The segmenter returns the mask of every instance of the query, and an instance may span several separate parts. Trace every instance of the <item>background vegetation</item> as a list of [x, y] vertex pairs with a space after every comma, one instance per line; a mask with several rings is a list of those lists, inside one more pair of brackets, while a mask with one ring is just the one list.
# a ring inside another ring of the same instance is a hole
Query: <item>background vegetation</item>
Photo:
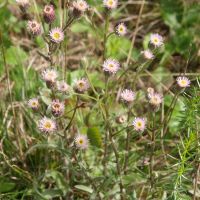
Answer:
[[[9, 0], [0, 0], [0, 7], [0, 134], [0, 200], [23, 199], [98, 199], [100, 194], [102, 199], [120, 199], [119, 182], [121, 181], [126, 189], [127, 199], [200, 199], [199, 181], [200, 181], [199, 173], [200, 167], [199, 158], [200, 154], [199, 142], [200, 102], [199, 64], [200, 56], [199, 48], [200, 44], [200, 5], [199, 1], [187, 0], [163, 0], [157, 1], [121, 0], [118, 8], [111, 13], [109, 29], [112, 31], [119, 22], [125, 22], [128, 28], [128, 34], [124, 37], [120, 37], [115, 34], [109, 37], [106, 46], [106, 57], [112, 57], [116, 58], [125, 65], [129, 56], [128, 72], [117, 81], [110, 85], [110, 95], [106, 104], [109, 108], [110, 115], [109, 122], [111, 124], [117, 148], [120, 163], [124, 162], [124, 151], [127, 123], [122, 125], [117, 124], [115, 118], [127, 112], [126, 108], [118, 101], [117, 94], [125, 87], [135, 86], [134, 90], [138, 91], [130, 124], [135, 114], [148, 116], [152, 114], [145, 105], [145, 92], [149, 86], [164, 94], [164, 100], [160, 109], [156, 114], [154, 123], [156, 132], [156, 139], [154, 153], [154, 159], [153, 184], [149, 174], [149, 158], [152, 147], [151, 138], [148, 133], [138, 134], [130, 129], [131, 134], [128, 172], [119, 177], [115, 168], [116, 163], [112, 148], [107, 149], [110, 153], [107, 159], [107, 165], [106, 174], [102, 173], [103, 167], [100, 159], [103, 154], [103, 150], [106, 126], [99, 107], [100, 102], [90, 98], [95, 96], [91, 90], [86, 96], [81, 97], [81, 103], [65, 139], [57, 135], [48, 139], [38, 131], [37, 123], [38, 117], [27, 107], [26, 100], [39, 95], [45, 107], [49, 104], [49, 92], [41, 79], [40, 72], [50, 64], [37, 52], [47, 50], [42, 37], [33, 38], [27, 31], [26, 18], [21, 12], [15, 1]], [[88, 4], [95, 9], [74, 22], [66, 32], [64, 42], [54, 56], [56, 67], [69, 85], [73, 85], [74, 80], [85, 75], [87, 66], [88, 75], [94, 88], [101, 94], [105, 87], [104, 76], [101, 68], [102, 62], [103, 40], [105, 17], [101, 0], [87, 0]], [[158, 52], [155, 59], [147, 64], [146, 69], [139, 74], [136, 73], [141, 51], [148, 46], [149, 35], [155, 31], [164, 37], [165, 48]], [[71, 134], [75, 134], [77, 130], [89, 136], [90, 146], [88, 150], [83, 152], [71, 151], [68, 142]], [[64, 25], [68, 11], [68, 0], [55, 1], [57, 18], [54, 26]], [[185, 73], [192, 82], [191, 87], [179, 95], [173, 105], [171, 104], [179, 90], [176, 86], [175, 80], [181, 73]], [[31, 0], [31, 7], [28, 13], [40, 20], [43, 7], [50, 1], [40, 0]], [[66, 124], [70, 121], [76, 98], [73, 94], [64, 97], [67, 110], [65, 114]], [[167, 123], [163, 125], [163, 116], [169, 112], [170, 117]], [[74, 152], [77, 156], [78, 161], [73, 158]], [[150, 116], [150, 128], [153, 123]], [[139, 14], [143, 5], [142, 14]], [[119, 77], [124, 73], [120, 72]]]

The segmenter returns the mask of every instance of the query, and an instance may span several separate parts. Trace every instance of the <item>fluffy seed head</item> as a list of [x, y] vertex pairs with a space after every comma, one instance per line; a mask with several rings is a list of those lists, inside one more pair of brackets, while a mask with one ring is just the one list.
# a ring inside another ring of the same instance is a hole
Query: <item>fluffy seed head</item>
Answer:
[[56, 129], [56, 122], [51, 119], [47, 118], [48, 117], [44, 117], [39, 121], [38, 126], [39, 130], [44, 133], [53, 133]]
[[187, 77], [183, 76], [182, 77], [178, 77], [176, 80], [178, 85], [179, 85], [179, 87], [183, 88], [190, 87], [191, 82]]
[[41, 33], [41, 26], [37, 21], [33, 20], [32, 21], [28, 21], [27, 28], [30, 33], [36, 36], [40, 35]]
[[87, 135], [79, 134], [75, 137], [74, 141], [76, 146], [76, 147], [82, 150], [83, 150], [87, 149], [89, 145], [89, 141], [87, 137]]
[[118, 24], [116, 28], [116, 32], [117, 32], [119, 36], [124, 36], [127, 32], [127, 28], [124, 23], [119, 23], [121, 24]]
[[143, 55], [145, 59], [149, 59], [149, 60], [154, 58], [154, 54], [148, 49], [146, 50], [145, 50], [141, 52]]
[[151, 34], [150, 39], [150, 43], [154, 45], [155, 47], [159, 47], [163, 45], [163, 37], [160, 35], [156, 33], [155, 34]]
[[54, 100], [53, 100], [51, 104], [51, 108], [52, 114], [56, 117], [63, 115], [65, 107], [64, 103], [59, 101], [58, 99]]
[[133, 102], [135, 98], [135, 94], [132, 90], [126, 89], [122, 91], [121, 95], [121, 99], [126, 102], [129, 103]]
[[106, 73], [107, 72], [111, 74], [114, 74], [119, 70], [120, 66], [119, 62], [117, 60], [109, 58], [110, 59], [105, 60], [103, 64], [103, 69]]
[[113, 9], [117, 8], [118, 2], [118, 0], [103, 0], [103, 3], [105, 7], [109, 9]]
[[83, 93], [88, 90], [90, 86], [89, 87], [89, 83], [87, 79], [83, 78], [80, 79], [75, 82], [74, 89], [78, 92]]
[[145, 130], [146, 126], [146, 120], [144, 118], [136, 117], [133, 122], [134, 130], [139, 132], [143, 132]]
[[27, 103], [28, 107], [29, 107], [34, 110], [38, 110], [39, 106], [39, 102], [37, 98], [31, 98], [33, 99], [29, 99]]
[[56, 14], [55, 16], [55, 11], [53, 5], [46, 5], [44, 8], [43, 13], [44, 19], [46, 23], [51, 23], [55, 20]]
[[57, 81], [57, 85], [56, 83], [57, 87], [57, 90], [60, 92], [65, 93], [69, 91], [70, 87], [65, 81]]
[[64, 33], [61, 28], [55, 27], [57, 28], [52, 29], [49, 34], [50, 35], [50, 39], [55, 43], [59, 43], [63, 41], [64, 39]]

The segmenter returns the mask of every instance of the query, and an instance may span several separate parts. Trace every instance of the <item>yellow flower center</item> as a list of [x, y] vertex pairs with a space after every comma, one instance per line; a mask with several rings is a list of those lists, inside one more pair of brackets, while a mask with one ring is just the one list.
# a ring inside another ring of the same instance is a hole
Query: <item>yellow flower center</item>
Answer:
[[113, 64], [109, 64], [109, 67], [112, 68], [115, 66]]
[[80, 82], [79, 85], [79, 87], [84, 87], [84, 83], [82, 82]]
[[50, 129], [52, 126], [50, 122], [46, 122], [44, 126], [46, 129]]
[[108, 5], [111, 6], [113, 5], [113, 1], [111, 0], [109, 2], [108, 0]]
[[53, 33], [55, 34], [53, 35], [55, 39], [59, 39], [60, 37], [60, 33], [56, 32], [57, 33]]
[[38, 104], [36, 102], [32, 102], [32, 106], [36, 106]]
[[80, 144], [83, 144], [83, 140], [81, 138], [79, 141]]
[[154, 43], [158, 43], [158, 39], [156, 38], [154, 38]]
[[187, 84], [185, 80], [181, 80], [180, 84], [181, 82], [181, 85], [186, 85]]
[[141, 127], [142, 125], [141, 121], [140, 123], [139, 121], [137, 124], [138, 127]]

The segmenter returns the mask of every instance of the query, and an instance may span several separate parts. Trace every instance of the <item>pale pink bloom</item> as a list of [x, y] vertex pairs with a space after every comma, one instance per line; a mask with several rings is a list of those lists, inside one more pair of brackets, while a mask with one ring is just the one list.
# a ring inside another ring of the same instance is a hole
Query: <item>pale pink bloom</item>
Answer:
[[153, 105], [154, 106], [158, 106], [162, 103], [163, 99], [163, 96], [161, 94], [157, 93], [149, 93], [148, 95], [149, 99], [149, 103]]
[[28, 107], [29, 107], [34, 110], [38, 110], [39, 106], [39, 102], [37, 98], [31, 98], [33, 99], [29, 99], [27, 103]]
[[116, 32], [117, 32], [119, 36], [124, 36], [127, 32], [127, 28], [124, 23], [119, 23], [121, 24], [118, 24], [116, 28]]
[[76, 147], [82, 150], [83, 150], [87, 149], [89, 145], [89, 141], [87, 135], [79, 134], [75, 137], [74, 141], [76, 146]]
[[117, 8], [118, 2], [118, 0], [103, 0], [103, 3], [105, 7], [109, 9], [113, 9]]
[[190, 87], [191, 82], [187, 77], [183, 76], [182, 77], [178, 77], [176, 80], [178, 85], [180, 86], [178, 87], [187, 88], [185, 87]]
[[149, 59], [149, 60], [154, 58], [154, 54], [148, 49], [146, 50], [145, 50], [141, 52], [143, 55], [145, 59]]
[[39, 119], [38, 127], [41, 132], [46, 133], [53, 133], [56, 129], [56, 122], [53, 120], [46, 117], [43, 117], [40, 121]]
[[65, 81], [57, 81], [57, 89], [59, 92], [63, 92], [64, 93], [69, 91], [70, 87]]
[[136, 117], [133, 122], [134, 130], [139, 132], [143, 132], [145, 130], [146, 126], [146, 119], [144, 118]]
[[57, 99], [55, 100], [53, 100], [51, 104], [51, 108], [52, 114], [56, 117], [63, 115], [65, 108], [65, 106], [63, 102], [61, 102]]
[[151, 34], [150, 37], [150, 43], [154, 45], [155, 47], [159, 47], [163, 45], [163, 37], [160, 35], [156, 33], [155, 34]]
[[42, 74], [42, 79], [47, 82], [55, 83], [56, 79], [57, 79], [58, 75], [57, 71], [53, 69], [47, 69], [43, 71]]
[[105, 60], [103, 64], [103, 69], [106, 73], [107, 72], [111, 74], [114, 74], [119, 70], [120, 66], [119, 62], [117, 60], [109, 58], [110, 59]]
[[55, 11], [53, 5], [46, 5], [44, 8], [43, 13], [44, 19], [46, 23], [52, 23], [55, 19], [56, 18]]
[[76, 0], [78, 1], [74, 1], [73, 4], [74, 9], [75, 9], [80, 12], [81, 12], [81, 13], [86, 11], [88, 8], [89, 7], [86, 1], [82, 0]]
[[64, 33], [61, 28], [55, 27], [57, 28], [53, 28], [49, 33], [50, 39], [55, 43], [59, 43], [63, 41], [64, 39]]
[[41, 33], [41, 26], [37, 21], [33, 20], [32, 21], [28, 21], [27, 28], [29, 32], [36, 36], [40, 35]]
[[90, 86], [89, 87], [89, 83], [87, 79], [83, 78], [80, 79], [75, 82], [74, 89], [78, 92], [82, 93], [88, 90]]
[[132, 90], [126, 89], [122, 91], [121, 95], [121, 99], [126, 102], [129, 103], [133, 102], [135, 99], [135, 94]]
[[29, 0], [16, 0], [17, 4], [22, 7], [26, 9], [28, 7], [29, 7], [30, 4]]

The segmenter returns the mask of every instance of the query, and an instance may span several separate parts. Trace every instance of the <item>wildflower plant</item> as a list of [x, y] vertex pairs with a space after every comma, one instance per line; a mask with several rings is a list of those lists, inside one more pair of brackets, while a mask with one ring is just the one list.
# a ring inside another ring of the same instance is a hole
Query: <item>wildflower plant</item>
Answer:
[[[184, 172], [190, 173], [192, 167], [187, 171], [184, 167], [191, 157], [189, 157], [191, 151], [196, 151], [192, 144], [200, 137], [194, 134], [199, 124], [190, 122], [193, 116], [198, 122], [199, 118], [190, 113], [190, 109], [199, 110], [198, 97], [199, 93], [195, 91], [189, 92], [194, 80], [186, 77], [186, 68], [183, 75], [175, 74], [171, 81], [170, 86], [166, 86], [159, 80], [163, 77], [149, 71], [159, 65], [160, 60], [164, 63], [168, 53], [164, 54], [164, 47], [167, 40], [162, 33], [153, 33], [158, 30], [149, 30], [146, 37], [141, 37], [140, 30], [140, 22], [145, 3], [143, 1], [138, 14], [138, 20], [133, 28], [124, 19], [120, 19], [117, 13], [122, 7], [123, 1], [113, 0], [89, 1], [81, 0], [50, 2], [46, 5], [35, 2], [33, 6], [28, 0], [16, 0], [16, 5], [23, 7], [22, 11], [31, 15], [25, 28], [28, 37], [31, 41], [32, 48], [37, 55], [34, 61], [38, 65], [35, 69], [40, 85], [33, 94], [28, 91], [23, 93], [27, 98], [20, 111], [28, 113], [25, 122], [21, 122], [14, 110], [20, 106], [16, 103], [12, 104], [13, 116], [20, 124], [20, 128], [16, 129], [16, 136], [20, 131], [32, 129], [31, 133], [25, 131], [23, 136], [28, 142], [21, 143], [19, 140], [15, 145], [20, 147], [19, 155], [22, 162], [18, 163], [7, 158], [3, 151], [2, 156], [8, 166], [18, 175], [12, 176], [13, 180], [18, 180], [20, 176], [24, 181], [23, 190], [28, 184], [25, 197], [30, 196], [37, 199], [93, 199], [97, 200], [116, 199], [124, 200], [133, 199], [161, 199], [176, 196], [176, 192], [180, 189], [180, 180]], [[188, 101], [185, 109], [189, 114], [182, 121], [192, 127], [187, 136], [180, 135], [184, 145], [171, 147], [165, 140], [172, 128], [170, 122], [173, 118], [177, 106], [186, 97]], [[180, 148], [180, 161], [177, 168], [179, 177], [173, 176], [174, 183], [162, 170], [172, 163], [176, 166], [170, 159], [178, 155], [169, 156], [170, 148]], [[168, 191], [167, 186], [162, 184], [166, 178], [171, 187]], [[108, 51], [110, 46], [117, 51], [113, 53]], [[194, 163], [199, 166], [197, 157]], [[157, 154], [162, 151], [161, 159]], [[195, 171], [196, 179], [199, 173]], [[130, 48], [125, 49], [128, 43]], [[120, 47], [116, 48], [118, 41]], [[195, 96], [196, 101], [191, 97]], [[39, 64], [35, 61], [40, 60]], [[164, 58], [160, 59], [162, 54]], [[89, 30], [88, 34], [84, 33]]]

